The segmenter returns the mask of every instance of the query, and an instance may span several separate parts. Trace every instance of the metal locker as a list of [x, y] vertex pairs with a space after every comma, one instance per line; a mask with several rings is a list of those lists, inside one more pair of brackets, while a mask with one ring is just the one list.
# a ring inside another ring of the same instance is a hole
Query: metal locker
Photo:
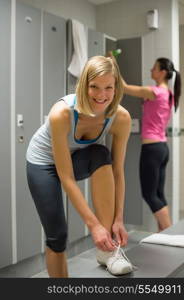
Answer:
[[26, 173], [26, 161], [25, 157], [28, 144], [33, 134], [40, 125], [40, 56], [41, 26], [41, 10], [19, 3], [17, 3], [16, 12], [16, 123], [16, 203], [17, 239], [17, 260], [19, 261], [41, 252], [41, 226], [34, 204], [27, 186]]
[[117, 40], [113, 39], [112, 39], [109, 37], [105, 36], [105, 54], [110, 51], [118, 49], [117, 48]]
[[[84, 221], [83, 220], [78, 213], [71, 203], [69, 199], [68, 200], [68, 239], [69, 243], [76, 241], [85, 236], [86, 234]], [[78, 181], [77, 183], [83, 194], [85, 197], [85, 182], [83, 179], [82, 181]]]
[[[141, 145], [140, 132], [140, 128], [138, 132], [131, 132], [127, 147], [126, 157], [125, 164], [125, 182], [126, 186], [125, 193], [125, 207], [124, 211], [125, 215], [125, 223], [128, 224], [142, 225], [142, 220], [143, 202], [140, 189], [139, 174], [139, 160]], [[122, 75], [128, 83], [137, 85], [141, 85], [142, 81], [142, 45], [141, 38], [137, 38], [123, 39], [117, 41], [117, 48], [122, 49], [122, 55], [118, 56], [117, 60]], [[125, 95], [121, 103], [129, 112], [132, 119], [137, 119], [139, 125], [142, 111], [141, 104], [142, 99]]]
[[[67, 29], [67, 63], [67, 69], [72, 59], [72, 57], [74, 49], [73, 43], [72, 26], [72, 21], [68, 19], [66, 27]], [[67, 94], [75, 93], [75, 89], [77, 81], [77, 78], [75, 77], [67, 70], [66, 85]]]
[[92, 29], [88, 28], [88, 58], [89, 58], [93, 56], [100, 55], [104, 55], [105, 53], [105, 43], [104, 34], [100, 32], [98, 32]]
[[47, 115], [50, 109], [55, 102], [60, 98], [66, 94], [66, 21], [62, 18], [51, 14], [44, 11], [43, 20], [43, 114]]
[[[74, 207], [69, 199], [67, 199], [67, 212], [68, 232], [68, 239], [69, 243], [76, 241], [85, 236], [85, 226], [84, 222]], [[68, 19], [67, 24], [67, 67], [68, 67], [71, 61], [74, 48], [73, 46], [72, 27], [72, 21]], [[75, 88], [77, 80], [77, 78], [72, 75], [67, 71], [67, 94], [74, 93], [75, 93]], [[85, 188], [84, 189], [85, 184], [84, 180], [78, 182], [78, 184], [84, 196], [84, 192]]]
[[[57, 102], [57, 100], [66, 94], [66, 20], [60, 17], [44, 12], [43, 15], [43, 122], [48, 114], [53, 104]], [[63, 198], [65, 210], [66, 212], [66, 196], [63, 191]]]
[[1, 247], [0, 264], [0, 268], [12, 264], [12, 247], [11, 208], [11, 142], [10, 138], [11, 134], [11, 95], [10, 88], [11, 76], [10, 72], [11, 52], [11, 47], [10, 43], [11, 39], [11, 0], [1, 0], [0, 3], [0, 137], [1, 141], [0, 154], [0, 189], [1, 193], [0, 206], [0, 233]]

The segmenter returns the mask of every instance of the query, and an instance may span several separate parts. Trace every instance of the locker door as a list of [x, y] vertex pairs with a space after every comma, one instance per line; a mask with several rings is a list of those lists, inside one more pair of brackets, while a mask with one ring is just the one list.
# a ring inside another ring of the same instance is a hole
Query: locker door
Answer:
[[[76, 210], [71, 203], [69, 199], [67, 199], [67, 211], [68, 231], [68, 239], [69, 243], [76, 241], [85, 236], [85, 226], [83, 221]], [[67, 67], [68, 67], [71, 61], [74, 48], [73, 46], [72, 27], [72, 21], [68, 19], [67, 26]], [[74, 93], [75, 93], [75, 88], [77, 80], [77, 78], [73, 76], [67, 71], [67, 94]], [[83, 181], [79, 181], [78, 184], [84, 196], [85, 192], [85, 184], [84, 179]]]
[[66, 22], [64, 19], [45, 12], [43, 19], [43, 111], [44, 115], [47, 115], [52, 105], [61, 97], [65, 95], [66, 91]]
[[0, 264], [0, 268], [12, 264], [12, 236], [11, 227], [11, 146], [10, 142], [11, 118], [10, 87], [10, 81], [11, 77], [10, 72], [10, 40], [11, 18], [11, 0], [1, 0], [0, 3], [0, 137], [1, 141], [0, 154], [0, 189], [1, 193], [0, 202], [0, 233], [1, 247]]
[[[43, 117], [47, 116], [53, 104], [60, 98], [66, 94], [66, 20], [60, 17], [44, 12], [43, 19]], [[65, 210], [66, 212], [66, 196], [63, 192], [63, 198]]]
[[[73, 43], [72, 26], [72, 22], [73, 21], [69, 20], [67, 22], [67, 69], [72, 59], [72, 57], [74, 49]], [[75, 87], [77, 82], [77, 78], [75, 77], [67, 70], [67, 83], [66, 81], [67, 87], [67, 94], [75, 93]]]
[[105, 37], [105, 53], [108, 53], [106, 52], [111, 51], [117, 49], [117, 41], [115, 40], [113, 40], [107, 37]]
[[[125, 204], [125, 224], [131, 224], [142, 225], [142, 218], [143, 202], [140, 189], [139, 174], [139, 161], [141, 145], [140, 136], [140, 129], [138, 133], [131, 133], [128, 144], [126, 156], [125, 167], [125, 179], [126, 183]], [[142, 77], [142, 57], [141, 42], [141, 38], [130, 38], [132, 39], [117, 40], [117, 47], [122, 49], [122, 55], [118, 56], [118, 59], [117, 59], [122, 75], [128, 83], [132, 84], [141, 85]], [[141, 99], [125, 95], [123, 99], [122, 106], [126, 108], [129, 112], [132, 119], [138, 119], [140, 125], [141, 114], [142, 110], [141, 103]]]
[[88, 31], [88, 56], [89, 58], [93, 56], [100, 55], [104, 55], [105, 53], [105, 45], [104, 34], [100, 32], [96, 32], [95, 30], [89, 28]]
[[30, 194], [27, 186], [26, 173], [26, 163], [25, 156], [29, 141], [33, 134], [40, 125], [40, 47], [41, 11], [23, 4], [17, 2], [16, 15], [16, 115], [23, 115], [23, 126], [18, 127], [16, 123], [16, 209], [17, 213], [16, 217], [17, 223], [17, 253], [18, 261], [34, 255], [41, 252], [41, 226]]
[[[68, 200], [68, 238], [69, 242], [73, 242], [77, 240], [78, 240], [86, 235], [86, 231], [84, 222], [76, 210], [71, 203], [69, 199]], [[85, 197], [85, 182], [83, 179], [82, 181], [78, 181], [77, 183], [83, 194]], [[87, 202], [87, 199], [86, 200]]]

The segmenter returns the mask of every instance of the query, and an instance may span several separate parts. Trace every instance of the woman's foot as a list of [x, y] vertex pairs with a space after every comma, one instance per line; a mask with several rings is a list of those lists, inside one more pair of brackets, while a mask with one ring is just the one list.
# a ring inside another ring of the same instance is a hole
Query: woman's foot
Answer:
[[107, 252], [97, 249], [97, 256], [96, 254], [97, 261], [99, 264], [107, 266], [107, 269], [111, 274], [116, 275], [120, 275], [129, 273], [133, 270], [133, 266], [129, 260], [124, 253], [124, 251], [120, 248], [120, 244], [115, 251], [111, 252]]

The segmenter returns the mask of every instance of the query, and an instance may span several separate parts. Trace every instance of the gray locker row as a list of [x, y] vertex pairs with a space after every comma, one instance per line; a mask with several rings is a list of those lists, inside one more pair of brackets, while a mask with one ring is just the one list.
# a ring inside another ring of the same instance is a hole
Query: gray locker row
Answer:
[[[21, 3], [17, 1], [13, 17], [12, 13], [11, 0], [0, 0], [0, 92], [0, 135], [1, 139], [0, 158], [0, 189], [1, 193], [0, 210], [0, 231], [1, 247], [0, 268], [7, 266], [37, 254], [44, 251], [43, 234], [37, 214], [27, 186], [25, 158], [26, 150], [31, 136], [44, 120], [54, 102], [64, 94], [74, 92], [76, 80], [67, 70], [73, 51], [71, 22], [62, 18]], [[103, 33], [87, 28], [88, 36], [88, 57], [96, 55], [102, 55], [107, 51], [117, 48], [125, 49], [124, 55], [118, 62], [123, 74], [127, 80], [135, 79], [137, 84], [141, 84], [141, 39], [133, 39], [114, 41], [106, 37]], [[138, 135], [132, 135], [129, 141], [125, 168], [126, 176], [125, 222], [131, 224], [142, 224], [142, 200], [140, 194], [138, 176], [138, 160], [140, 143]], [[83, 222], [64, 194], [65, 205], [69, 231], [69, 242], [73, 242], [87, 235], [88, 231]], [[140, 118], [140, 106], [132, 106], [130, 99], [125, 98], [122, 103], [131, 113], [132, 117]], [[86, 179], [85, 181], [78, 182], [91, 208], [92, 206], [89, 183]]]

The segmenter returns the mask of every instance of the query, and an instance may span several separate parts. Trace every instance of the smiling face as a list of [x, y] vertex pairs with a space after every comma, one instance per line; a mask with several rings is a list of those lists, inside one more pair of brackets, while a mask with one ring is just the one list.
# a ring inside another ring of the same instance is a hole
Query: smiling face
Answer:
[[92, 110], [95, 115], [98, 115], [104, 113], [106, 109], [112, 102], [114, 98], [115, 92], [115, 80], [114, 76], [110, 73], [107, 74], [95, 77], [93, 80], [89, 81], [88, 87], [88, 91], [89, 103]]

